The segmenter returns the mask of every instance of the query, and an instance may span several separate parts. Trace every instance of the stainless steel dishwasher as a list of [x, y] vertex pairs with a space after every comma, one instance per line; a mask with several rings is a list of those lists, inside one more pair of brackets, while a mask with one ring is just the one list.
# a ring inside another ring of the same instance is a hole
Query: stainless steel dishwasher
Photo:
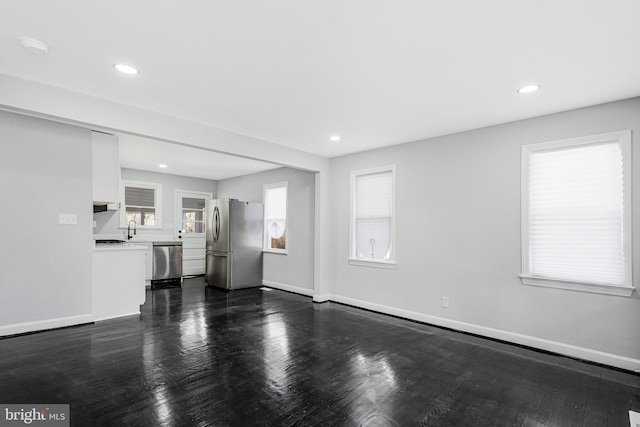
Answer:
[[173, 283], [182, 284], [182, 272], [183, 254], [182, 241], [166, 241], [164, 242], [153, 242], [153, 272], [151, 284], [166, 284]]

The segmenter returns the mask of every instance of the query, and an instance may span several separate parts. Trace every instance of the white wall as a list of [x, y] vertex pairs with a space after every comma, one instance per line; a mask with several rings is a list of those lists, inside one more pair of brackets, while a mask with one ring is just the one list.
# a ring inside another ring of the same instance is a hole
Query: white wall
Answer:
[[[133, 169], [121, 168], [121, 179], [162, 184], [162, 221], [161, 228], [147, 229], [137, 229], [137, 237], [142, 239], [146, 235], [170, 234], [175, 236], [176, 219], [175, 190], [183, 190], [212, 193], [215, 197], [217, 184], [216, 180], [211, 180], [151, 172]], [[94, 234], [107, 235], [120, 235], [126, 237], [126, 228], [119, 228], [119, 211], [107, 211], [93, 214], [98, 227], [94, 228]]]
[[[617, 365], [640, 368], [640, 344], [637, 339], [640, 311], [638, 294], [625, 298], [523, 286], [519, 281], [519, 151], [522, 144], [630, 128], [637, 132], [640, 109], [638, 99], [603, 105], [335, 159], [327, 159], [195, 123], [0, 74], [0, 92], [4, 93], [0, 107], [90, 127], [131, 133], [319, 171], [316, 198], [320, 214], [317, 218], [315, 247], [316, 267], [315, 294], [332, 294], [332, 298], [412, 317], [525, 343], [543, 348], [558, 345], [568, 353], [574, 348], [588, 352], [585, 357]], [[75, 256], [85, 252], [79, 234], [86, 233], [90, 243], [91, 229], [69, 232], [50, 221], [29, 231], [15, 225], [15, 215], [2, 213], [2, 236], [17, 246], [9, 256], [0, 257], [0, 285], [2, 292], [0, 321], [27, 321], [90, 311], [90, 259]], [[56, 218], [62, 207], [77, 210], [81, 222], [90, 217], [90, 157], [83, 147], [67, 147], [74, 138], [65, 138], [74, 128], [3, 114], [0, 176], [7, 206], [37, 207], [28, 197], [16, 195], [21, 188], [54, 207]], [[391, 163], [398, 165], [398, 270], [390, 271], [349, 266], [346, 262], [348, 247], [348, 171]], [[23, 260], [27, 246], [54, 253], [52, 260], [37, 264]], [[639, 206], [638, 149], [634, 153], [634, 212]], [[55, 185], [31, 182], [30, 175], [57, 182], [63, 181], [73, 193], [63, 192]], [[15, 147], [6, 143], [12, 135], [47, 154]], [[54, 212], [48, 208], [32, 213], [26, 209], [21, 218], [42, 220]], [[638, 274], [639, 239], [634, 237], [634, 271]], [[448, 311], [438, 306], [444, 292], [452, 299]], [[45, 144], [49, 137], [64, 141], [57, 151]], [[53, 274], [57, 277], [74, 277], [67, 282], [55, 278], [50, 290], [42, 289]], [[85, 196], [83, 184], [85, 177], [89, 184], [86, 189], [87, 213], [79, 212]], [[17, 131], [7, 124], [6, 116], [19, 122]], [[47, 160], [56, 159], [56, 166], [48, 165]], [[62, 307], [59, 299], [71, 298]], [[640, 215], [634, 215], [636, 231]], [[23, 306], [28, 299], [33, 309]]]
[[234, 178], [218, 181], [218, 197], [223, 198], [228, 197], [246, 201], [250, 201], [263, 203], [263, 185], [273, 183], [288, 181], [287, 244], [288, 255], [264, 253], [263, 264], [263, 279], [266, 284], [277, 286], [283, 289], [299, 292], [311, 295], [314, 288], [313, 276], [314, 268], [314, 222], [315, 174], [290, 168], [282, 168]]
[[[633, 265], [636, 287], [640, 276], [640, 167], [640, 150], [637, 139], [640, 128], [640, 98], [628, 100], [502, 125], [331, 159], [332, 229], [331, 239], [335, 250], [336, 279], [331, 290], [332, 299], [374, 309], [590, 359], [631, 369], [640, 370], [640, 299], [636, 291], [631, 298], [527, 286], [520, 283], [520, 145], [632, 128], [636, 140], [633, 155], [634, 179], [633, 195], [635, 228]], [[397, 271], [348, 265], [349, 231], [349, 171], [395, 163], [397, 170]], [[449, 296], [451, 307], [446, 309], [440, 306], [442, 296]]]
[[[262, 160], [291, 167], [317, 172], [315, 208], [323, 214], [316, 216], [314, 258], [314, 301], [326, 300], [331, 283], [335, 275], [333, 270], [331, 242], [328, 237], [331, 226], [329, 219], [331, 196], [329, 192], [329, 159], [262, 140], [201, 124], [76, 92], [6, 75], [0, 73], [0, 109], [31, 114], [40, 117], [109, 132], [124, 132], [170, 142], [176, 142], [252, 159]], [[316, 299], [316, 294], [324, 297]]]
[[[0, 259], [0, 335], [4, 335], [91, 321], [92, 259], [92, 187], [90, 130], [0, 111], [0, 194], [2, 198], [0, 213], [0, 232], [3, 244]], [[60, 213], [77, 214], [78, 225], [60, 225], [57, 218]]]

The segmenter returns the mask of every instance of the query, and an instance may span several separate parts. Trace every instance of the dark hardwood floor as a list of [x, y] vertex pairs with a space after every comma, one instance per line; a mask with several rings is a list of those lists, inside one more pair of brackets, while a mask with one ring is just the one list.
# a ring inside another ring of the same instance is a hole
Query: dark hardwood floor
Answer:
[[182, 288], [150, 290], [141, 316], [9, 338], [0, 340], [0, 403], [70, 403], [72, 426], [216, 426], [287, 425], [350, 426], [629, 426], [628, 410], [640, 410], [640, 380], [639, 376], [332, 303], [314, 304], [309, 298], [275, 290], [246, 289], [231, 293], [205, 288], [201, 278], [187, 280]]

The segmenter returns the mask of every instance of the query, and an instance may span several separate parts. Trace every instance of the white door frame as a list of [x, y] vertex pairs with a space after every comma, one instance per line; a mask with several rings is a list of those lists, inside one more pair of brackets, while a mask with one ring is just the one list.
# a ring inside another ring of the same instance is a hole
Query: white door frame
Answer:
[[[175, 207], [175, 220], [174, 232], [176, 239], [180, 235], [183, 242], [183, 275], [200, 274], [204, 274], [205, 259], [206, 237], [205, 233], [190, 234], [178, 232], [182, 229], [182, 198], [186, 197], [209, 200], [213, 199], [213, 193], [188, 190], [175, 189], [174, 193]], [[201, 261], [201, 270], [193, 271], [192, 265], [194, 260]]]

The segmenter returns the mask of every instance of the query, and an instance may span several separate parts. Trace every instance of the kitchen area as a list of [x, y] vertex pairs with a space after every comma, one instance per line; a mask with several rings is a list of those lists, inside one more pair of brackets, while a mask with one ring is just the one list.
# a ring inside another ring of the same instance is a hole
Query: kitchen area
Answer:
[[[124, 178], [122, 173], [118, 136], [112, 134], [92, 131], [94, 239], [93, 260], [93, 308], [94, 320], [101, 320], [140, 313], [140, 305], [144, 304], [147, 289], [171, 286], [181, 286], [185, 275], [204, 274], [204, 248], [202, 242], [204, 228], [204, 202], [212, 197], [216, 182], [207, 180], [194, 186], [193, 182], [188, 183], [189, 188], [203, 188], [210, 191], [194, 193], [183, 191], [176, 192], [176, 203], [181, 203], [176, 216], [177, 224], [162, 221], [165, 208], [162, 204], [162, 189], [166, 192], [171, 177], [142, 171], [125, 170]], [[143, 174], [144, 181], [127, 179], [129, 174]], [[166, 211], [172, 211], [176, 208], [171, 206]]]
[[[93, 313], [95, 321], [138, 314], [148, 292], [167, 287], [180, 287], [185, 277], [204, 276], [198, 283], [227, 291], [265, 285], [263, 276], [264, 212], [261, 190], [264, 184], [254, 180], [254, 173], [224, 180], [208, 179], [125, 167], [129, 164], [131, 145], [129, 136], [92, 131], [93, 183]], [[251, 179], [251, 193], [247, 193], [246, 188], [232, 184], [233, 179], [244, 180]], [[289, 257], [285, 250], [278, 255], [266, 254], [267, 259], [280, 261]], [[246, 196], [251, 202], [239, 200], [235, 195]], [[266, 285], [278, 286], [281, 282], [273, 282]], [[225, 198], [215, 199], [221, 193]]]
[[[6, 112], [0, 114], [0, 125], [4, 130], [7, 142], [0, 172], [5, 183], [4, 200], [7, 206], [19, 207], [18, 216], [8, 208], [2, 215], [5, 239], [15, 242], [0, 276], [5, 288], [4, 298], [0, 302], [0, 337], [141, 314], [141, 306], [148, 299], [156, 280], [172, 280], [158, 286], [179, 285], [186, 276], [201, 276], [192, 282], [204, 287], [207, 251], [204, 219], [207, 200], [228, 199], [262, 203], [265, 185], [288, 182], [286, 252], [258, 251], [262, 259], [261, 281], [255, 284], [311, 296], [313, 292], [315, 174], [310, 172], [156, 140], [108, 131], [102, 131]], [[182, 247], [182, 263], [154, 263], [154, 243], [166, 253], [165, 260], [178, 259], [176, 247]], [[228, 269], [239, 268], [235, 257], [226, 257]], [[225, 254], [220, 248], [209, 248], [210, 256]], [[44, 254], [34, 265], [34, 247]], [[170, 274], [154, 278], [154, 270]], [[161, 169], [162, 159], [167, 159], [168, 169]], [[132, 217], [127, 220], [127, 204]], [[258, 246], [263, 245], [260, 230]], [[127, 202], [127, 189], [132, 199]]]

